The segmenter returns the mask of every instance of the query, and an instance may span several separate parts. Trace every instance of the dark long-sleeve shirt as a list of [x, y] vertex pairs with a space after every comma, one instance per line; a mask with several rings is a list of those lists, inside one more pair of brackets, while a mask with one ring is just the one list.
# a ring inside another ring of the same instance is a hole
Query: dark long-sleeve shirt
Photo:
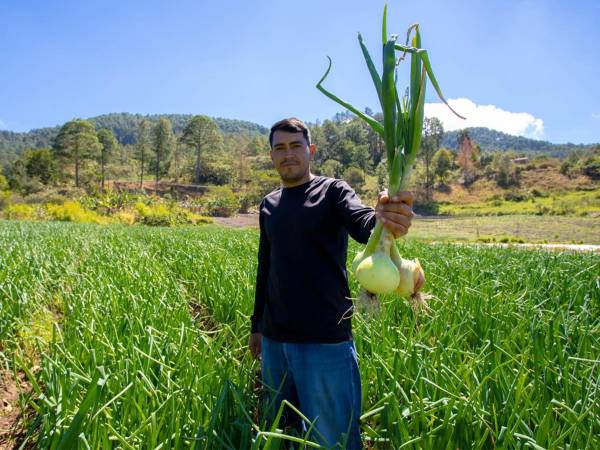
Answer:
[[351, 322], [349, 318], [352, 304], [346, 270], [348, 235], [360, 243], [366, 243], [375, 224], [374, 210], [362, 204], [352, 188], [345, 181], [318, 176], [307, 183], [289, 188], [279, 188], [266, 196], [260, 206], [260, 238], [254, 312], [252, 316], [252, 332], [261, 332], [269, 338], [284, 342], [327, 343], [340, 342], [351, 338]]

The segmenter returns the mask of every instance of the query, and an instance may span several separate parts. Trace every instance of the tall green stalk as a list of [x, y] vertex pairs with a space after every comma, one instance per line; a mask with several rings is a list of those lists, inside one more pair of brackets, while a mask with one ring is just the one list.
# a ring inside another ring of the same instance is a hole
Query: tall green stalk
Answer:
[[[421, 36], [418, 23], [410, 26], [407, 31], [406, 45], [397, 44], [397, 34], [387, 35], [387, 4], [384, 8], [382, 26], [382, 71], [381, 76], [377, 71], [360, 33], [357, 38], [379, 98], [383, 114], [383, 125], [371, 117], [361, 112], [355, 107], [325, 89], [322, 84], [331, 70], [331, 58], [326, 72], [316, 86], [324, 94], [362, 119], [384, 140], [386, 151], [389, 183], [387, 189], [390, 197], [405, 189], [420, 145], [423, 125], [426, 84], [428, 76], [440, 98], [458, 117], [464, 118], [452, 110], [445, 99], [433, 73], [427, 51], [421, 48]], [[397, 67], [408, 52], [411, 56], [410, 69], [410, 84], [406, 98], [401, 99], [398, 94], [397, 81]], [[382, 234], [387, 232], [378, 221], [372, 233], [364, 255], [372, 254], [379, 244]], [[397, 56], [396, 51], [401, 52], [401, 57]]]

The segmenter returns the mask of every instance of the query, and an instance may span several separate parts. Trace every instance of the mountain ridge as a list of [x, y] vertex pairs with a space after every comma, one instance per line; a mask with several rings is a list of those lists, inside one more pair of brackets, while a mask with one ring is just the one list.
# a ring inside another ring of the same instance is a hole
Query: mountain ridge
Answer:
[[[577, 144], [569, 143], [559, 144], [512, 135], [484, 127], [466, 128], [472, 140], [478, 144], [483, 151], [502, 151], [513, 150], [519, 153], [532, 154], [546, 154], [550, 156], [563, 157], [573, 150], [583, 150], [600, 144]], [[123, 145], [130, 145], [135, 143], [137, 126], [142, 119], [147, 119], [153, 122], [164, 116], [171, 120], [174, 133], [180, 133], [193, 114], [160, 114], [144, 115], [137, 113], [109, 113], [85, 119], [93, 123], [98, 128], [107, 128], [112, 130], [119, 143]], [[0, 130], [0, 154], [4, 154], [2, 159], [11, 159], [27, 148], [37, 148], [51, 145], [61, 126], [32, 129], [27, 132], [16, 132], [5, 130]], [[224, 134], [242, 133], [264, 135], [268, 134], [268, 128], [253, 122], [249, 121], [216, 117], [214, 119]], [[458, 131], [449, 131], [444, 133], [442, 146], [451, 149], [458, 149], [457, 139]]]
[[[517, 136], [484, 127], [473, 127], [466, 128], [472, 141], [477, 143], [483, 151], [503, 151], [514, 150], [518, 152], [547, 154], [552, 156], [563, 157], [571, 150], [582, 150], [593, 147], [600, 144], [596, 143], [584, 144], [564, 143], [558, 144], [547, 141], [528, 138], [521, 136]], [[442, 141], [442, 146], [454, 149], [458, 148], [458, 138], [459, 130], [445, 132]]]

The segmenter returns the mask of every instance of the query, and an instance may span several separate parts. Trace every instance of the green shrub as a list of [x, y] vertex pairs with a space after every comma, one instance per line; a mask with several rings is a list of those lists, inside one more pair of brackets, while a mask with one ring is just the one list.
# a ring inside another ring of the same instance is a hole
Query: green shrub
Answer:
[[343, 170], [343, 165], [339, 161], [332, 159], [328, 159], [321, 164], [320, 169], [320, 173], [325, 176], [333, 178], [341, 178]]
[[3, 212], [6, 219], [13, 220], [36, 220], [38, 217], [38, 213], [36, 208], [30, 205], [24, 204], [13, 204], [6, 207]]
[[216, 162], [210, 162], [204, 165], [202, 169], [201, 182], [219, 185], [224, 185], [232, 182], [233, 176], [233, 172], [231, 166], [228, 164], [215, 161]]
[[509, 201], [519, 202], [527, 200], [530, 198], [529, 194], [525, 192], [515, 191], [510, 191], [504, 194], [504, 200]]
[[218, 217], [229, 217], [235, 214], [240, 208], [240, 202], [238, 198], [228, 186], [221, 186], [212, 188], [205, 206], [206, 211], [209, 216]]
[[49, 204], [45, 205], [46, 214], [53, 220], [64, 221], [78, 223], [88, 223], [105, 224], [110, 223], [110, 219], [102, 216], [93, 211], [85, 209], [78, 201], [68, 201], [61, 204]]
[[595, 180], [600, 180], [600, 155], [590, 158], [589, 158], [581, 162], [581, 172], [585, 175]]
[[25, 202], [29, 204], [45, 204], [49, 203], [58, 204], [62, 204], [68, 200], [68, 198], [60, 193], [54, 190], [45, 190], [35, 193], [34, 193], [25, 197]]
[[139, 216], [139, 222], [151, 226], [172, 226], [174, 221], [168, 208], [163, 204], [158, 204], [150, 206], [138, 201], [135, 206], [135, 209]]
[[190, 210], [195, 213], [201, 213], [206, 210], [206, 204], [208, 200], [207, 196], [200, 196], [194, 197], [189, 198], [184, 202], [184, 206]]
[[240, 206], [239, 208], [239, 212], [244, 214], [248, 212], [251, 207], [256, 205], [255, 199], [253, 195], [246, 193], [239, 197], [239, 202]]
[[433, 201], [422, 201], [415, 204], [413, 208], [414, 212], [421, 215], [435, 215], [439, 214], [440, 208], [440, 203]]
[[[212, 219], [195, 214], [188, 210], [174, 205], [169, 205], [162, 203], [158, 203], [151, 205], [147, 205], [139, 201], [135, 206], [135, 210], [137, 213], [136, 221], [145, 225], [154, 226], [172, 226], [188, 224], [212, 223]], [[131, 220], [125, 213], [121, 213], [118, 219], [122, 222]]]
[[4, 209], [5, 208], [10, 204], [11, 192], [8, 190], [3, 190], [5, 191], [0, 191], [0, 210]]
[[195, 214], [188, 210], [174, 205], [171, 209], [171, 213], [174, 218], [173, 225], [195, 224], [204, 223], [209, 223], [213, 221], [209, 218], [205, 218], [199, 215]]
[[0, 191], [6, 191], [9, 189], [9, 185], [7, 180], [5, 176], [1, 174], [0, 175]]
[[131, 193], [126, 191], [120, 191], [111, 189], [107, 189], [105, 192], [94, 195], [86, 195], [82, 196], [78, 199], [87, 209], [96, 210], [108, 213], [112, 213], [116, 210], [132, 206], [139, 200], [140, 195]]
[[239, 213], [247, 213], [251, 209], [257, 209], [265, 195], [271, 191], [265, 192], [264, 187], [259, 187], [256, 185], [250, 185], [243, 193], [239, 195]]
[[270, 155], [257, 155], [256, 157], [250, 158], [252, 161], [253, 168], [260, 171], [273, 171], [273, 163], [269, 156]]
[[44, 190], [46, 186], [37, 178], [26, 178], [23, 182], [20, 189], [23, 194], [28, 195], [34, 194]]
[[[561, 200], [556, 202], [552, 211], [551, 214], [556, 215], [575, 215], [578, 211], [576, 206], [571, 202], [567, 200]], [[585, 215], [585, 212], [582, 214]]]
[[135, 212], [130, 210], [121, 210], [116, 212], [113, 216], [114, 219], [119, 223], [126, 225], [134, 225], [136, 222], [137, 217]]
[[355, 189], [355, 191], [360, 192], [365, 182], [365, 174], [363, 170], [357, 167], [351, 166], [344, 171], [342, 175], [342, 179], [346, 181], [351, 187]]
[[536, 189], [538, 188], [533, 188], [530, 193], [531, 193], [532, 196], [538, 198], [543, 198], [548, 197], [548, 193], [542, 190]]
[[263, 170], [259, 171], [253, 171], [251, 174], [251, 182], [248, 188], [249, 191], [254, 193], [258, 199], [257, 205], [259, 204], [263, 197], [280, 186], [280, 179], [276, 172], [272, 170], [268, 171]]
[[535, 204], [536, 208], [535, 214], [538, 215], [543, 215], [550, 214], [551, 210], [548, 206], [539, 204]]

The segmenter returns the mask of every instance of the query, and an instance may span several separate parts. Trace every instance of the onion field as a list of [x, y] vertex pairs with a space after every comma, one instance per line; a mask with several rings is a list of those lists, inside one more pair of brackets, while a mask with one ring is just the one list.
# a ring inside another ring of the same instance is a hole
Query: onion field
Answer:
[[[19, 407], [24, 409], [23, 445], [54, 449], [284, 448], [283, 430], [263, 422], [259, 400], [259, 363], [250, 357], [247, 346], [254, 295], [258, 231], [205, 227], [159, 228], [0, 221], [0, 373], [25, 376], [33, 388], [21, 394]], [[600, 448], [600, 256], [589, 253], [553, 253], [539, 251], [428, 244], [407, 239], [400, 244], [402, 256], [420, 259], [427, 275], [426, 291], [433, 295], [430, 314], [416, 317], [407, 302], [384, 296], [381, 316], [368, 320], [358, 315], [352, 319], [363, 383], [362, 431], [365, 447], [381, 449]], [[350, 279], [353, 293], [358, 291], [355, 279]], [[358, 247], [351, 243], [350, 259]]]

